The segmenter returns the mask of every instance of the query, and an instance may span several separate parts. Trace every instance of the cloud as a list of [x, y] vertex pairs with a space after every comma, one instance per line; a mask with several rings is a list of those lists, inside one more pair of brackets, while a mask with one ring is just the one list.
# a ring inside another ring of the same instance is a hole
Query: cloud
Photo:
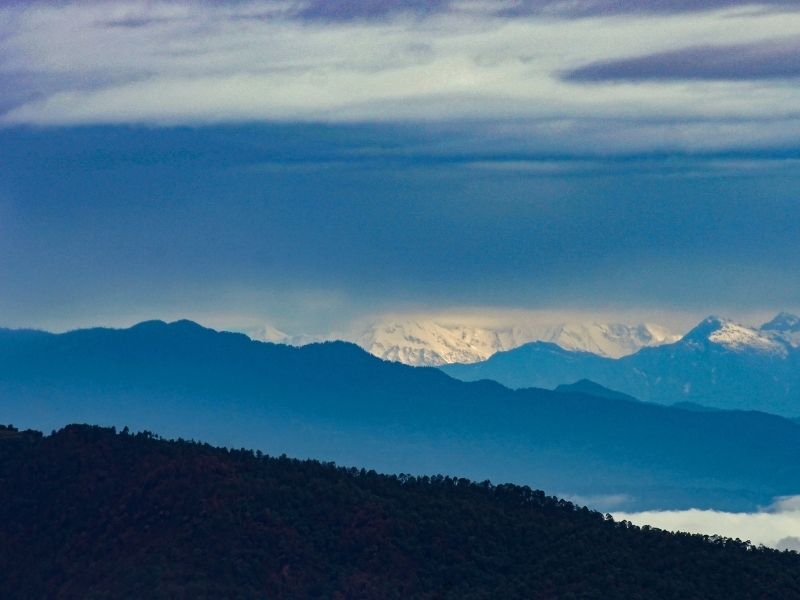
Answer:
[[702, 12], [721, 9], [739, 8], [786, 11], [796, 10], [798, 5], [792, 0], [763, 0], [756, 2], [749, 0], [591, 0], [579, 2], [572, 0], [311, 0], [307, 2], [295, 2], [287, 5], [287, 14], [302, 20], [343, 22], [386, 19], [401, 14], [422, 18], [443, 14], [479, 14], [509, 18], [520, 18], [536, 16], [564, 19], [633, 14], [656, 14], [663, 15]]
[[666, 15], [709, 11], [723, 9], [738, 8], [787, 11], [797, 10], [797, 4], [792, 0], [762, 0], [758, 1], [748, 0], [592, 0], [581, 2], [566, 0], [519, 0], [514, 2], [496, 3], [501, 6], [506, 3], [506, 7], [498, 8], [498, 13], [513, 16], [545, 14], [569, 18], [605, 15], [648, 14]]
[[296, 14], [299, 18], [310, 20], [344, 21], [349, 20], [384, 18], [390, 15], [401, 13], [411, 14], [421, 16], [444, 12], [451, 8], [451, 2], [446, 0], [313, 0], [300, 7]]
[[753, 543], [783, 549], [800, 550], [800, 496], [778, 498], [773, 505], [754, 513], [730, 513], [711, 510], [692, 509], [681, 511], [651, 511], [636, 513], [612, 512], [615, 520], [626, 520], [638, 525], [648, 525], [671, 531], [679, 531], [709, 535], [717, 535], [751, 541]]
[[791, 550], [796, 552], [800, 552], [800, 537], [792, 537], [791, 536], [779, 540], [775, 547], [780, 550]]
[[[764, 73], [793, 72], [798, 62], [790, 55], [800, 34], [800, 12], [745, 11], [736, 2], [713, 2], [708, 10], [688, 15], [679, 10], [654, 20], [647, 11], [669, 12], [669, 3], [590, 3], [594, 15], [575, 20], [557, 16], [577, 3], [549, 2], [355, 2], [245, 2], [211, 3], [124, 0], [104, 2], [5, 5], [0, 11], [0, 79], [15, 91], [0, 103], [0, 123], [7, 126], [142, 123], [150, 125], [199, 124], [263, 121], [349, 123], [381, 122], [454, 123], [493, 149], [507, 140], [524, 140], [525, 146], [545, 151], [596, 153], [793, 145], [800, 129], [800, 89], [766, 79]], [[619, 70], [645, 77], [648, 69], [657, 72], [661, 63], [675, 71], [673, 78], [645, 78], [631, 84], [604, 81]], [[700, 56], [700, 75], [728, 74], [724, 81], [699, 81], [688, 60]], [[708, 48], [739, 48], [738, 58], [714, 57]], [[700, 3], [684, 2], [681, 10], [699, 10]], [[594, 76], [595, 86], [578, 84]]]
[[567, 81], [584, 82], [669, 80], [756, 80], [800, 77], [800, 38], [752, 44], [720, 46], [699, 46], [623, 59], [592, 63], [566, 73], [564, 77]]
[[609, 511], [617, 509], [635, 500], [632, 496], [625, 494], [592, 495], [590, 496], [564, 494], [557, 493], [556, 496], [562, 497], [579, 506], [591, 506], [594, 510], [603, 511]]
[[[198, 125], [260, 122], [449, 124], [486, 151], [510, 146], [528, 152], [592, 155], [615, 153], [794, 147], [800, 133], [800, 89], [770, 77], [787, 76], [799, 69], [800, 14], [781, 2], [764, 3], [776, 10], [746, 10], [738, 2], [679, 2], [589, 2], [381, 1], [287, 2], [262, 0], [215, 3], [118, 0], [110, 2], [7, 4], [0, 11], [0, 86], [9, 91], [0, 102], [0, 126], [68, 126], [94, 124]], [[564, 17], [578, 5], [586, 13], [579, 19]]]
[[[723, 9], [734, 9], [750, 11], [780, 11], [787, 12], [799, 10], [795, 0], [544, 0], [262, 0], [258, 2], [243, 0], [226, 0], [216, 4], [245, 11], [248, 19], [259, 19], [279, 13], [285, 17], [310, 22], [334, 22], [383, 20], [401, 15], [425, 18], [443, 14], [500, 16], [507, 18], [521, 18], [533, 16], [545, 16], [550, 18], [571, 19], [599, 16], [636, 15], [666, 15], [705, 12]], [[6, 0], [6, 6], [39, 5], [70, 5], [69, 0]], [[121, 26], [137, 27], [147, 20], [133, 18], [108, 21]], [[201, 0], [195, 0], [195, 4], [201, 4]]]

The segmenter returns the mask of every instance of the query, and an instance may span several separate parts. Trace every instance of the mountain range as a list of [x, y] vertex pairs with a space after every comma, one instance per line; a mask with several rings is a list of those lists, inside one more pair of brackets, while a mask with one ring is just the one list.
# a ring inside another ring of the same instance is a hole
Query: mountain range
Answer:
[[800, 318], [784, 312], [757, 328], [747, 327], [726, 319], [711, 316], [701, 322], [677, 342], [641, 349], [635, 353], [615, 360], [586, 352], [568, 351], [554, 344], [534, 342], [509, 351], [497, 353], [481, 363], [443, 366], [443, 370], [454, 377], [468, 381], [491, 379], [513, 388], [536, 387], [552, 388], [563, 383], [586, 379], [645, 401], [668, 404], [689, 402], [713, 408], [764, 411], [791, 417], [800, 416]]
[[758, 412], [686, 410], [647, 403], [598, 391], [595, 387], [550, 391], [542, 389], [511, 390], [495, 382], [461, 382], [434, 368], [412, 367], [376, 359], [352, 343], [334, 342], [295, 347], [254, 341], [244, 335], [210, 330], [188, 321], [149, 321], [127, 329], [87, 329], [58, 334], [25, 330], [0, 330], [0, 421], [48, 431], [79, 422], [155, 431], [169, 437], [191, 438], [231, 447], [250, 447], [273, 454], [312, 457], [396, 473], [441, 473], [531, 485], [555, 494], [592, 498], [593, 507], [625, 510], [702, 507], [744, 511], [769, 504], [774, 497], [800, 494], [800, 425], [790, 420]]
[[483, 361], [497, 352], [513, 349], [534, 340], [554, 343], [565, 349], [590, 352], [602, 356], [616, 358], [633, 353], [644, 347], [655, 346], [676, 341], [681, 337], [662, 326], [649, 323], [634, 325], [594, 322], [564, 322], [552, 325], [534, 324], [499, 325], [469, 324], [469, 317], [461, 320], [426, 318], [378, 320], [348, 332], [342, 332], [321, 336], [289, 335], [269, 325], [247, 333], [255, 339], [293, 345], [303, 345], [317, 341], [331, 341], [337, 339], [352, 341], [370, 353], [382, 359], [417, 366], [436, 366], [455, 363], [471, 363]]

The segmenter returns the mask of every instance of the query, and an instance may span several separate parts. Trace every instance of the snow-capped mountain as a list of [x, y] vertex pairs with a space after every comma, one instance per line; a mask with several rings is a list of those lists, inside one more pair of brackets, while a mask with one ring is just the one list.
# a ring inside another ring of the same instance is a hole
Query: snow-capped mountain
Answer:
[[760, 331], [773, 337], [773, 339], [777, 338], [787, 343], [794, 348], [800, 348], [800, 317], [785, 312], [781, 312], [773, 319], [760, 327]]
[[758, 327], [749, 327], [738, 323], [732, 320], [714, 316], [710, 316], [699, 324], [683, 338], [689, 343], [714, 343], [728, 350], [738, 352], [749, 352], [765, 354], [771, 354], [784, 357], [794, 349], [800, 348], [800, 318], [789, 313], [783, 312], [768, 322]]
[[703, 320], [677, 342], [644, 348], [616, 360], [582, 352], [567, 351], [555, 345], [536, 342], [508, 351], [497, 353], [485, 361], [476, 364], [443, 366], [442, 370], [455, 377], [467, 380], [493, 379], [510, 387], [539, 387], [552, 388], [560, 384], [586, 379], [645, 401], [667, 404], [690, 402], [710, 407], [728, 409], [759, 410], [794, 417], [800, 414], [800, 350], [796, 337], [800, 331], [800, 318], [784, 313], [760, 327], [749, 327], [731, 320], [712, 316]]
[[713, 316], [709, 316], [683, 337], [686, 344], [701, 344], [712, 343], [734, 352], [753, 352], [763, 354], [772, 354], [778, 356], [784, 356], [788, 353], [786, 341], [780, 335], [771, 331], [744, 326], [731, 320]]
[[325, 336], [317, 336], [305, 334], [301, 334], [291, 335], [269, 324], [260, 327], [249, 329], [244, 332], [252, 339], [259, 341], [269, 342], [289, 345], [294, 346], [302, 346], [311, 343], [336, 339]]
[[289, 335], [269, 325], [247, 333], [255, 339], [293, 345], [302, 345], [316, 341], [339, 339], [354, 342], [372, 354], [382, 359], [417, 366], [437, 366], [456, 363], [473, 363], [483, 361], [497, 352], [513, 349], [531, 341], [545, 341], [555, 343], [565, 349], [589, 352], [606, 357], [616, 358], [636, 352], [640, 348], [674, 342], [681, 337], [661, 326], [650, 324], [627, 325], [618, 323], [569, 322], [552, 325], [534, 325], [530, 324], [491, 326], [430, 318], [401, 318], [378, 320], [348, 333], [334, 333], [316, 336], [306, 335]]
[[493, 329], [442, 323], [431, 320], [410, 320], [394, 322], [379, 322], [371, 325], [358, 336], [353, 341], [372, 354], [383, 359], [413, 365], [435, 366], [454, 363], [471, 363], [484, 360], [496, 352], [516, 347], [530, 340], [532, 333], [524, 328], [513, 327]]
[[645, 323], [632, 326], [618, 323], [566, 323], [553, 328], [547, 334], [534, 339], [554, 343], [567, 350], [590, 352], [604, 357], [615, 358], [635, 353], [641, 348], [671, 343], [679, 340], [681, 336], [660, 325]]
[[589, 352], [602, 356], [616, 358], [635, 352], [643, 347], [673, 342], [681, 337], [660, 326], [651, 324], [628, 325], [616, 323], [563, 323], [552, 326], [534, 326], [482, 327], [445, 323], [432, 320], [415, 320], [411, 321], [382, 322], [372, 325], [354, 341], [369, 352], [381, 358], [413, 365], [433, 365], [480, 362], [497, 352], [512, 349], [532, 341], [545, 341], [554, 343], [565, 349]]

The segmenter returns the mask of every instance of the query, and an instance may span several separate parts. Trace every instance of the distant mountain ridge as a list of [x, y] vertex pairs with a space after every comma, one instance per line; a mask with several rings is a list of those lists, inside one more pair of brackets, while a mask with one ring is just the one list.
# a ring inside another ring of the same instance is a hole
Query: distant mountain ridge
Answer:
[[[603, 398], [580, 391], [512, 390], [490, 381], [471, 383], [460, 382], [433, 368], [417, 368], [379, 360], [351, 343], [335, 342], [295, 347], [253, 341], [244, 335], [210, 330], [188, 321], [169, 323], [149, 321], [124, 330], [90, 329], [58, 334], [0, 329], [0, 421], [48, 431], [76, 422], [133, 427], [235, 447], [249, 446], [269, 453], [318, 458], [396, 473], [445, 472], [472, 478], [528, 484], [562, 495], [616, 499], [613, 510], [704, 507], [743, 511], [770, 503], [773, 497], [800, 494], [800, 426], [791, 421], [762, 413], [721, 411], [705, 412], [682, 410], [618, 398]], [[552, 344], [542, 344], [560, 355], [589, 357], [600, 362], [609, 360], [586, 353], [570, 353]]]
[[499, 353], [480, 363], [465, 365], [447, 365], [441, 369], [453, 376], [464, 380], [491, 379], [515, 388], [530, 387], [552, 388], [565, 382], [588, 379], [601, 385], [646, 401], [670, 404], [689, 402], [713, 408], [751, 410], [759, 410], [792, 417], [800, 416], [800, 318], [782, 312], [772, 320], [757, 328], [748, 327], [713, 315], [702, 321], [677, 342], [642, 349], [633, 354], [614, 360], [583, 352], [570, 352], [552, 344], [534, 342], [510, 351]]
[[577, 394], [585, 394], [593, 397], [627, 401], [632, 402], [637, 402], [637, 398], [610, 389], [600, 385], [587, 379], [583, 379], [571, 384], [564, 384], [556, 386], [554, 392]]
[[342, 339], [353, 342], [378, 358], [415, 366], [437, 366], [456, 363], [472, 363], [481, 361], [498, 352], [512, 349], [535, 340], [551, 342], [570, 350], [579, 350], [615, 358], [633, 353], [642, 348], [676, 341], [680, 336], [661, 326], [649, 323], [634, 325], [592, 322], [566, 322], [554, 325], [528, 325], [524, 324], [501, 326], [474, 325], [443, 319], [415, 318], [377, 321], [356, 332], [332, 334], [324, 336], [289, 335], [269, 326], [250, 332], [254, 339], [294, 345], [302, 345], [316, 341]]

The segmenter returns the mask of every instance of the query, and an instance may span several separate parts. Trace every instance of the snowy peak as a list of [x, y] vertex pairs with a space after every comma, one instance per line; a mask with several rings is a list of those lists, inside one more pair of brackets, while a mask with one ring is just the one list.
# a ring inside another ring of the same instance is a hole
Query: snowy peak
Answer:
[[429, 365], [436, 366], [455, 363], [473, 363], [485, 360], [496, 352], [509, 350], [533, 341], [553, 342], [566, 350], [589, 352], [607, 357], [617, 358], [633, 353], [646, 346], [653, 346], [677, 341], [680, 337], [663, 327], [651, 324], [629, 325], [614, 323], [564, 323], [556, 325], [476, 326], [424, 319], [392, 322], [379, 322], [369, 327], [353, 341], [369, 352], [381, 358], [413, 365]]
[[742, 351], [750, 349], [768, 353], [785, 354], [786, 350], [781, 344], [768, 336], [762, 334], [758, 331], [732, 322], [725, 322], [722, 327], [712, 333], [709, 337], [709, 341], [723, 346], [729, 349], [737, 351]]
[[683, 339], [689, 343], [699, 344], [712, 343], [734, 352], [753, 352], [785, 356], [787, 352], [787, 348], [779, 339], [767, 332], [742, 325], [730, 320], [713, 316], [709, 316], [688, 333]]
[[369, 327], [359, 336], [354, 341], [367, 351], [380, 358], [412, 365], [425, 365], [436, 366], [453, 363], [471, 363], [484, 360], [498, 351], [512, 348], [528, 341], [525, 331], [512, 327], [496, 329], [440, 323], [435, 321], [410, 320], [401, 322], [378, 323]]
[[269, 324], [259, 327], [246, 330], [245, 332], [251, 339], [259, 341], [282, 344], [293, 346], [301, 346], [316, 342], [331, 341], [336, 338], [325, 336], [316, 336], [304, 334], [291, 335]]
[[681, 338], [662, 326], [651, 324], [628, 325], [616, 323], [609, 324], [593, 322], [591, 323], [571, 323], [563, 324], [553, 329], [549, 334], [542, 337], [542, 341], [553, 342], [567, 350], [586, 351], [602, 356], [613, 358], [617, 358], [634, 353], [644, 347], [655, 346], [675, 342]]
[[699, 323], [687, 333], [684, 335], [683, 340], [689, 342], [706, 342], [713, 333], [722, 329], [729, 321], [714, 315], [710, 315]]
[[786, 312], [781, 312], [774, 318], [761, 326], [760, 331], [770, 335], [781, 340], [793, 348], [800, 348], [800, 317]]
[[800, 332], [800, 317], [786, 312], [781, 312], [770, 321], [762, 325], [760, 329], [763, 331], [780, 332], [782, 333], [787, 332]]
[[370, 353], [382, 359], [418, 366], [438, 366], [455, 363], [473, 363], [483, 361], [498, 352], [512, 349], [533, 341], [552, 342], [567, 350], [589, 352], [607, 357], [618, 358], [635, 352], [644, 347], [674, 342], [681, 337], [663, 327], [651, 324], [628, 325], [618, 323], [570, 322], [554, 325], [532, 324], [489, 324], [467, 320], [449, 320], [445, 318], [389, 318], [352, 330], [348, 333], [332, 333], [325, 335], [290, 335], [270, 325], [247, 331], [252, 339], [299, 346], [314, 342], [338, 339], [354, 342]]

